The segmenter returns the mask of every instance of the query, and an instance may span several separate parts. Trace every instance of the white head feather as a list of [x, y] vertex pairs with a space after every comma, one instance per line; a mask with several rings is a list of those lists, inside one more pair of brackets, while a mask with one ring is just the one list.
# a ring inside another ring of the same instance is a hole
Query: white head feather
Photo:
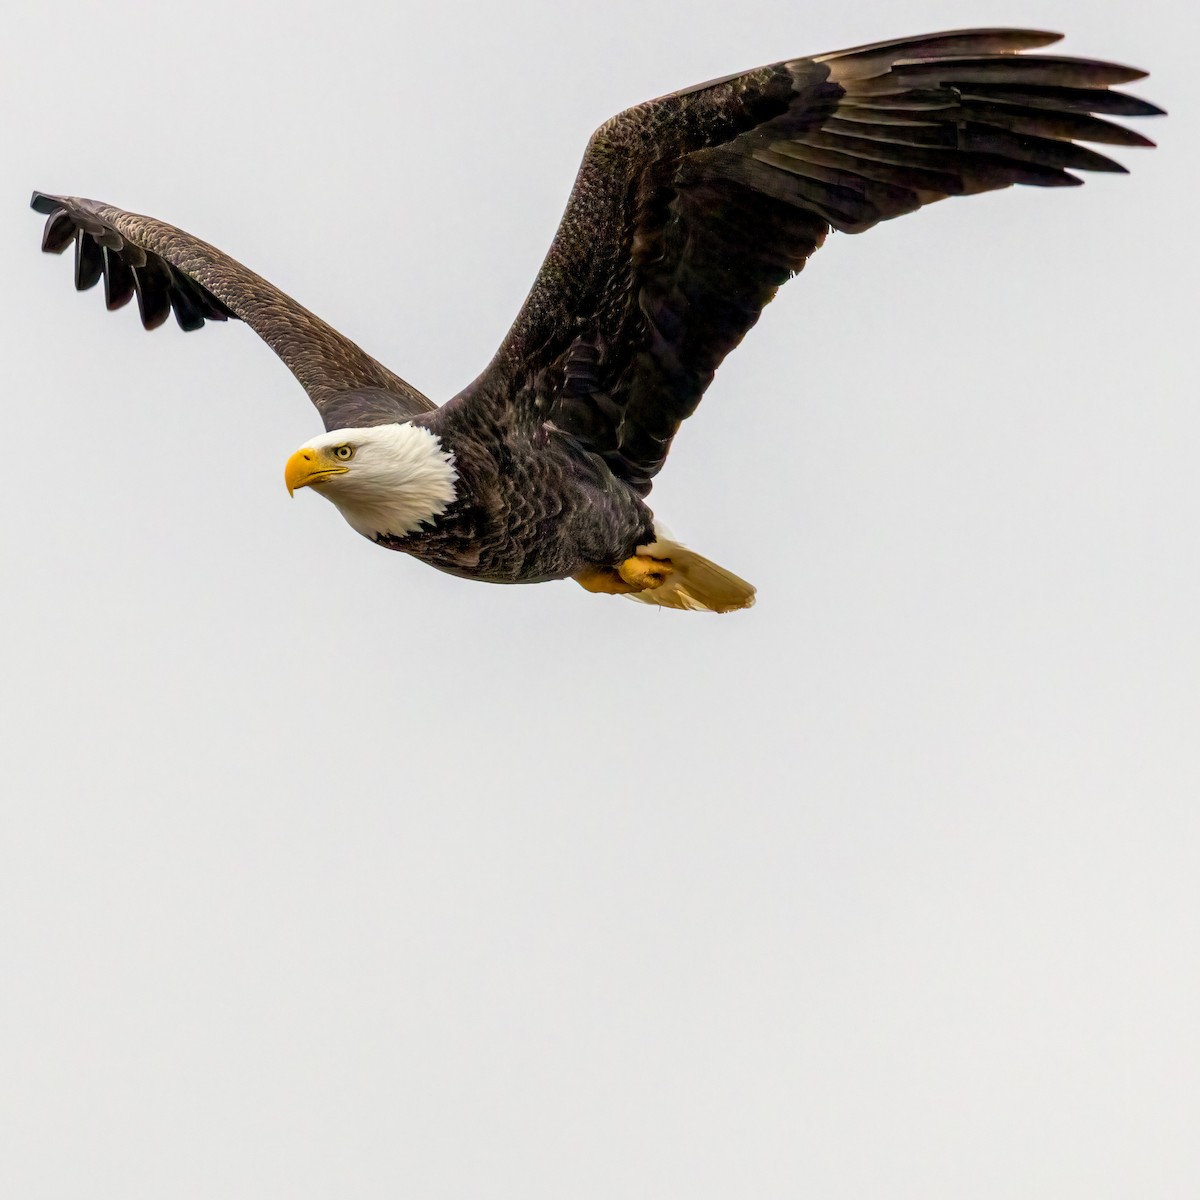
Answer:
[[457, 473], [453, 454], [443, 450], [440, 438], [426, 429], [406, 423], [343, 429], [328, 432], [310, 441], [305, 448], [321, 452], [348, 444], [354, 455], [344, 463], [347, 470], [320, 483], [314, 490], [329, 499], [356, 531], [372, 540], [381, 535], [404, 536], [432, 523], [456, 498]]

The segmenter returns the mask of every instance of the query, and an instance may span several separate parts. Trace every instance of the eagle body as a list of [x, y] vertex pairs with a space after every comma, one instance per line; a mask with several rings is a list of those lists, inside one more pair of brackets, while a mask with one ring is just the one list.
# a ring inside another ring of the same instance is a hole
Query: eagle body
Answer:
[[588, 568], [621, 563], [655, 540], [653, 514], [641, 498], [610, 471], [602, 458], [545, 425], [513, 429], [505, 419], [505, 408], [494, 406], [491, 420], [479, 420], [476, 409], [450, 404], [411, 423], [437, 434], [442, 448], [451, 455], [458, 478], [456, 499], [417, 531], [399, 536], [378, 531], [373, 538], [378, 544], [407, 553], [450, 574], [495, 583], [536, 583], [573, 577]]
[[143, 326], [156, 329], [172, 313], [184, 331], [236, 317], [250, 325], [290, 368], [320, 413], [326, 431], [292, 454], [284, 471], [289, 490], [308, 487], [331, 499], [358, 533], [455, 575], [492, 582], [519, 583], [574, 578], [586, 588], [668, 607], [722, 612], [750, 606], [753, 587], [663, 534], [645, 500], [682, 422], [694, 412], [725, 356], [738, 345], [782, 284], [799, 272], [831, 231], [855, 234], [936, 201], [1017, 185], [1075, 187], [1079, 171], [1124, 172], [1122, 166], [1080, 142], [1146, 147], [1152, 142], [1108, 118], [1156, 115], [1158, 107], [1116, 89], [1145, 72], [1101, 61], [1031, 53], [1059, 39], [1058, 33], [1000, 28], [941, 32], [778, 62], [639, 104], [600, 126], [589, 142], [562, 220], [528, 298], [491, 362], [472, 384], [440, 407], [277, 288], [215, 248], [163, 222], [82, 198], [34, 193], [33, 206], [48, 216], [42, 249], [56, 254], [74, 245], [76, 288], [102, 284], [110, 310], [136, 299]]

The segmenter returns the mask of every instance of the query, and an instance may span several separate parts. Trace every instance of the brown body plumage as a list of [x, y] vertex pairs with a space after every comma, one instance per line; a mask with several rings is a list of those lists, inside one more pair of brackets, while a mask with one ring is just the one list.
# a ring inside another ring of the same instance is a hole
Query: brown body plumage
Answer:
[[409, 421], [436, 434], [457, 463], [459, 489], [453, 502], [412, 533], [375, 539], [457, 574], [499, 582], [529, 582], [615, 569], [656, 539], [645, 499], [681, 422], [692, 413], [725, 355], [736, 346], [782, 283], [798, 272], [831, 229], [855, 233], [939, 199], [1021, 184], [1060, 186], [1080, 183], [1072, 170], [1123, 171], [1122, 167], [1076, 141], [1149, 146], [1146, 138], [1094, 115], [1144, 116], [1161, 110], [1111, 88], [1144, 73], [1114, 64], [1023, 53], [1057, 40], [1057, 34], [999, 29], [942, 33], [775, 64], [648, 102], [611, 119], [592, 136], [560, 227], [529, 297], [489, 367], [441, 409], [290, 298], [219, 251], [169, 225], [91, 201], [35, 194], [34, 207], [49, 215], [43, 247], [56, 253], [75, 243], [77, 288], [103, 281], [110, 309], [137, 298], [144, 326], [154, 329], [173, 311], [184, 330], [232, 316], [249, 323], [297, 376], [331, 431]]

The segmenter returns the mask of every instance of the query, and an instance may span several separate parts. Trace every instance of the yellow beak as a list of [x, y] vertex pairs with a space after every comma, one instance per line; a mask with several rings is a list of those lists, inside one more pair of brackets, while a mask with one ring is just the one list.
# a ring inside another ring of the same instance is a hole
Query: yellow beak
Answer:
[[320, 451], [309, 448], [302, 448], [294, 453], [288, 460], [285, 467], [285, 482], [290, 496], [299, 488], [323, 483], [333, 476], [346, 473], [348, 468]]

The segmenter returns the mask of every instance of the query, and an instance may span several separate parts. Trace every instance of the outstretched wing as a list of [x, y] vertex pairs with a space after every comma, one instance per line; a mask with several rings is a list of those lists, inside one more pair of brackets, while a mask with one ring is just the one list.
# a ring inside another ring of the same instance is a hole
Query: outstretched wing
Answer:
[[1134, 146], [1151, 144], [1144, 137], [1091, 115], [1148, 116], [1159, 108], [1108, 88], [1141, 77], [1145, 72], [1108, 63], [1019, 53], [1057, 41], [1060, 35], [1026, 30], [989, 29], [940, 33], [783, 62], [676, 93], [626, 111], [602, 126], [591, 140], [556, 237], [529, 297], [491, 364], [455, 403], [501, 407], [511, 416], [548, 423], [604, 456], [614, 471], [644, 495], [682, 421], [693, 412], [721, 361], [737, 345], [781, 284], [800, 270], [831, 228], [852, 234], [941, 198], [1024, 184], [1055, 186], [1079, 184], [1071, 170], [1124, 171], [1122, 167], [1075, 140]]
[[32, 208], [48, 215], [41, 248], [56, 254], [75, 244], [75, 287], [84, 291], [103, 279], [106, 305], [110, 310], [120, 308], [136, 296], [143, 327], [157, 329], [172, 312], [182, 330], [196, 330], [208, 321], [241, 318], [273, 349], [300, 382], [330, 428], [407, 419], [436, 407], [423, 395], [273, 285], [205, 242], [162, 222], [82, 198], [33, 193]]

